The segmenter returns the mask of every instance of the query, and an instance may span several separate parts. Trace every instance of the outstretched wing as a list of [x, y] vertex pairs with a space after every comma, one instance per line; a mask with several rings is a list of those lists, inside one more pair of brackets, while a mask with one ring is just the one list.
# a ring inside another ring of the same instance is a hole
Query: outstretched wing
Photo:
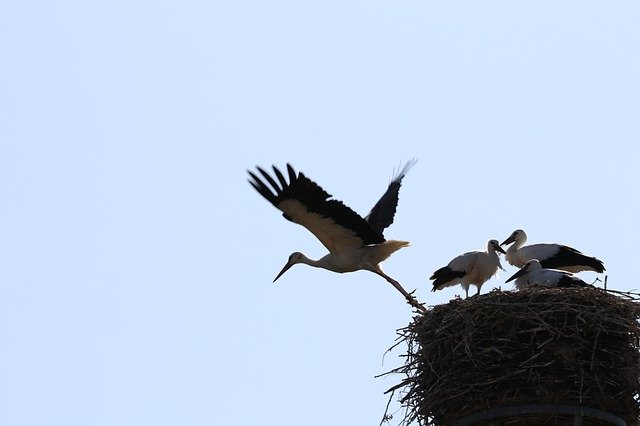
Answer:
[[418, 161], [414, 159], [408, 162], [399, 172], [389, 185], [387, 190], [384, 194], [372, 209], [366, 219], [373, 229], [382, 235], [384, 229], [393, 223], [394, 217], [396, 211], [399, 195], [399, 191], [402, 180], [411, 167]]
[[330, 252], [336, 252], [358, 248], [364, 245], [377, 244], [385, 241], [382, 233], [377, 231], [363, 218], [340, 201], [331, 199], [331, 195], [301, 173], [296, 173], [291, 165], [287, 163], [288, 183], [282, 173], [273, 165], [273, 171], [276, 177], [277, 181], [261, 168], [257, 169], [264, 181], [255, 173], [248, 171], [252, 179], [248, 181], [260, 194], [277, 208], [282, 211], [285, 218], [303, 226], [315, 235]]

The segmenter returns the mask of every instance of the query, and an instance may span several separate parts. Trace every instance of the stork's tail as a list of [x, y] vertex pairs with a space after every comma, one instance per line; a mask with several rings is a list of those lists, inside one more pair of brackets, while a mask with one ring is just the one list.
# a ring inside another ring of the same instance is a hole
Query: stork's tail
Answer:
[[409, 246], [411, 244], [407, 241], [392, 240], [388, 240], [378, 245], [379, 249], [378, 249], [376, 254], [378, 258], [375, 263], [380, 263], [388, 258], [395, 252], [402, 248]]

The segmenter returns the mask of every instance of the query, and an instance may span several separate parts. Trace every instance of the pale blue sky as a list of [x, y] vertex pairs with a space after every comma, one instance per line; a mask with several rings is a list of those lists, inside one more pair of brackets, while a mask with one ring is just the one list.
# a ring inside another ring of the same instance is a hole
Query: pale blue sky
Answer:
[[[246, 169], [289, 162], [360, 213], [366, 214], [386, 188], [395, 167], [414, 156], [419, 161], [404, 180], [396, 220], [385, 236], [413, 242], [382, 265], [387, 272], [428, 304], [444, 303], [461, 292], [458, 287], [431, 294], [427, 276], [459, 253], [484, 248], [491, 237], [503, 241], [515, 228], [525, 228], [531, 242], [563, 242], [605, 261], [610, 286], [623, 290], [640, 287], [634, 273], [639, 229], [640, 5], [636, 2], [435, 2], [319, 1], [154, 2], [8, 1], [0, 6], [0, 419], [2, 425], [378, 425], [388, 398], [382, 393], [401, 379], [373, 377], [401, 364], [402, 347], [382, 358], [412, 314], [400, 295], [381, 278], [366, 272], [341, 275], [296, 265], [274, 285], [272, 280], [294, 250], [320, 258], [325, 250], [306, 230], [286, 221], [246, 183]], [[502, 284], [515, 270], [503, 261], [506, 271], [486, 284], [484, 292]]]

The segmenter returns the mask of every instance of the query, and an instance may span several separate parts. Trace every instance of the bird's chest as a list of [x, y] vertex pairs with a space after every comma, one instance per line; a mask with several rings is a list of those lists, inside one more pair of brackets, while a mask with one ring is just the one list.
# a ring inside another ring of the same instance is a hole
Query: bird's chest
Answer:
[[523, 254], [523, 253], [519, 251], [515, 251], [511, 252], [507, 251], [505, 257], [508, 263], [514, 266], [519, 267], [523, 267], [527, 260]]
[[476, 267], [471, 270], [467, 275], [466, 280], [470, 283], [483, 283], [486, 281], [486, 277], [488, 273], [487, 268], [483, 265], [476, 265]]
[[490, 258], [483, 258], [478, 261], [474, 266], [468, 273], [466, 278], [467, 282], [475, 284], [481, 284], [488, 280], [497, 270], [497, 263], [494, 259]]

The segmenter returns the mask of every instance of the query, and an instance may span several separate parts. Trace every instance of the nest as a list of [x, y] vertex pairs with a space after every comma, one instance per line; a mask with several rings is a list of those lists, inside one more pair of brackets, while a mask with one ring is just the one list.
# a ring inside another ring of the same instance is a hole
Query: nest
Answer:
[[[640, 304], [630, 298], [623, 298], [596, 288], [530, 288], [517, 292], [495, 290], [487, 294], [466, 299], [458, 299], [433, 308], [426, 314], [415, 318], [409, 326], [399, 331], [402, 340], [407, 342], [408, 348], [405, 365], [386, 374], [401, 373], [407, 378], [388, 392], [401, 390], [401, 402], [406, 410], [403, 425], [416, 421], [420, 425], [451, 425], [464, 418], [501, 407], [544, 406], [587, 407], [609, 413], [622, 419], [629, 425], [637, 425], [640, 413], [640, 324]], [[526, 413], [504, 415], [499, 419], [467, 423], [477, 425], [573, 424], [574, 416], [555, 411], [534, 414]], [[613, 424], [584, 416], [582, 424], [596, 425]]]

